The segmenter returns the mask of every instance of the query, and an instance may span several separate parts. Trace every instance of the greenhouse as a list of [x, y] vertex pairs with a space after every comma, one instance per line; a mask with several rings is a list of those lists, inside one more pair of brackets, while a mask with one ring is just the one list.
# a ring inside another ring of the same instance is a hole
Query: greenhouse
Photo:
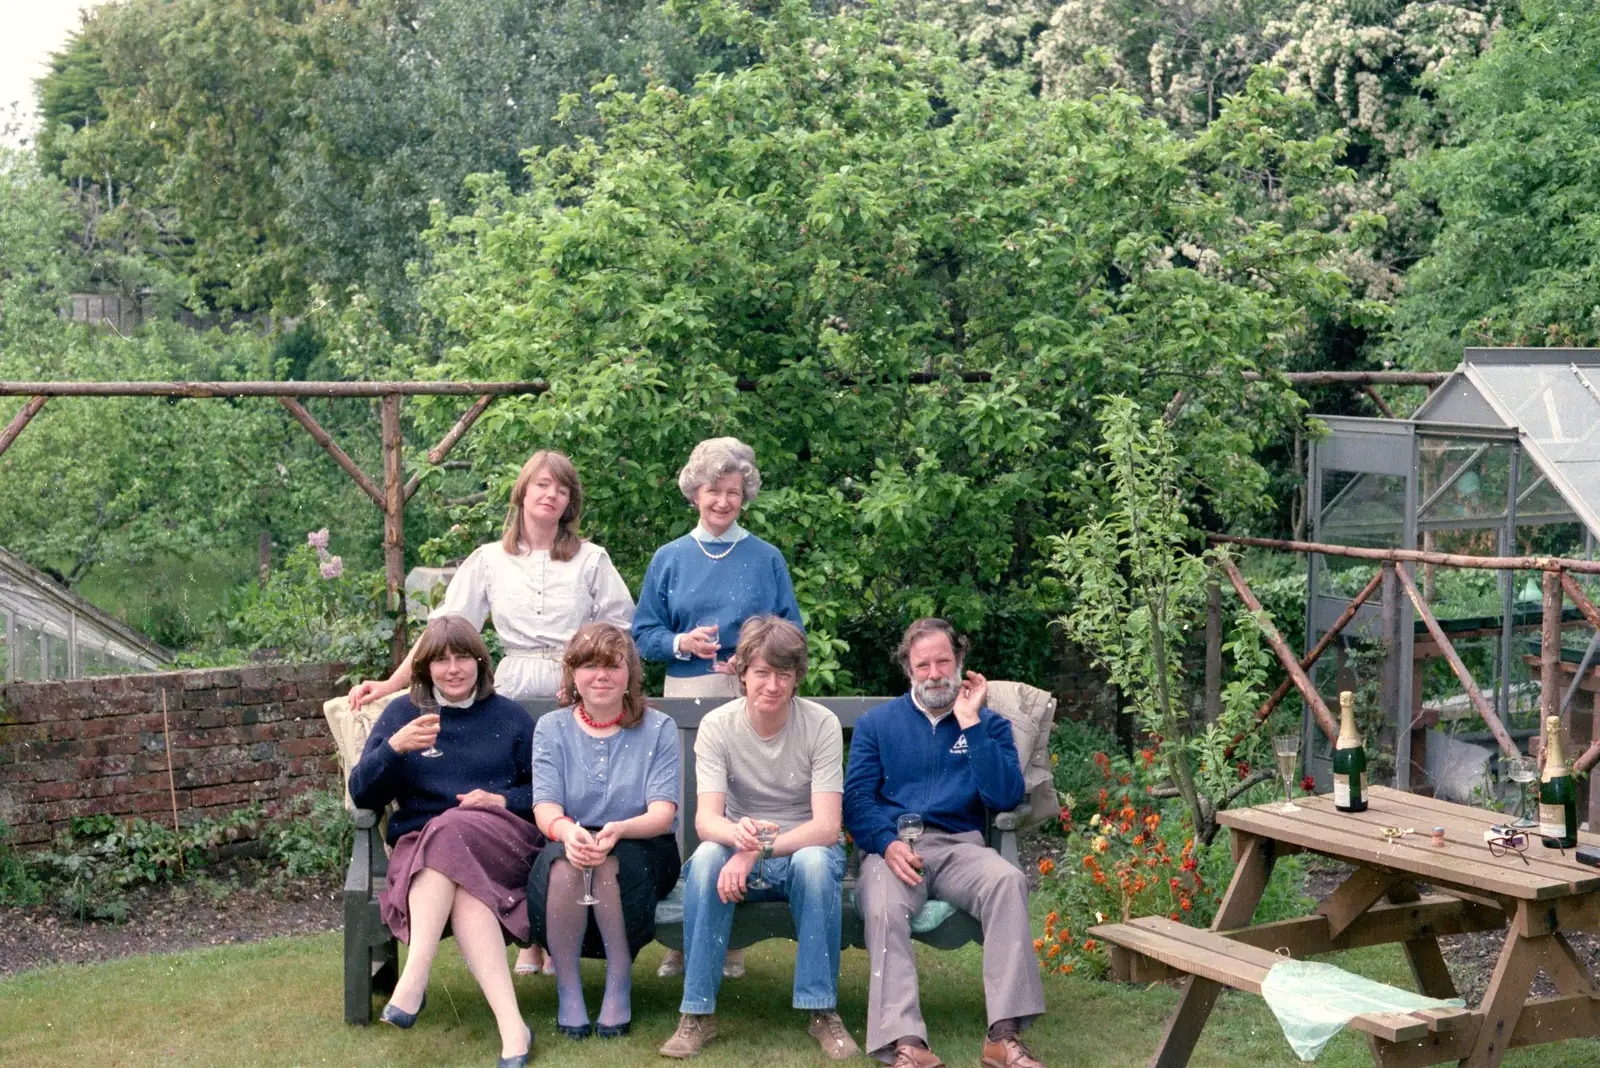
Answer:
[[[1313, 541], [1330, 545], [1423, 550], [1473, 556], [1554, 556], [1591, 559], [1600, 519], [1600, 349], [1467, 349], [1462, 363], [1409, 419], [1323, 417], [1328, 433], [1311, 446], [1308, 489]], [[1415, 570], [1424, 599], [1513, 737], [1522, 743], [1536, 728], [1538, 713], [1537, 661], [1541, 607], [1540, 573], [1446, 568], [1425, 564]], [[1479, 743], [1488, 740], [1435, 641], [1402, 593], [1391, 608], [1396, 648], [1387, 663], [1384, 708], [1395, 752], [1397, 786], [1420, 786], [1443, 774], [1446, 754], [1426, 750], [1427, 727], [1448, 727], [1449, 742]], [[1334, 626], [1373, 571], [1369, 561], [1315, 554], [1309, 556], [1307, 647]], [[1359, 673], [1360, 648], [1379, 638], [1385, 609], [1381, 593], [1359, 607], [1334, 660], [1319, 664], [1321, 684], [1343, 687]], [[1589, 712], [1588, 702], [1573, 707], [1600, 644], [1575, 609], [1565, 611], [1561, 626], [1581, 630], [1562, 643], [1566, 684], [1562, 707]], [[1326, 775], [1328, 744], [1319, 731], [1309, 730], [1313, 772]]]
[[159, 670], [173, 659], [167, 650], [75, 594], [9, 552], [0, 549], [0, 668], [5, 682], [64, 679]]

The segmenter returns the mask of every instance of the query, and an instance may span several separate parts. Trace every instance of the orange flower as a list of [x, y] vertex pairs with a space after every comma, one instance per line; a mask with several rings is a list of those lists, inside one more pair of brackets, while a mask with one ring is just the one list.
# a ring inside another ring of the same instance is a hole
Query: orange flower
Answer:
[[1141, 834], [1133, 837], [1132, 842], [1133, 845], [1138, 846], [1143, 845], [1145, 840], [1143, 835]]
[[1038, 868], [1041, 875], [1049, 875], [1055, 870], [1056, 864], [1052, 859], [1046, 858], [1039, 862]]
[[1085, 951], [1090, 951], [1094, 950], [1097, 944], [1096, 940], [1090, 939], [1085, 941], [1083, 947]]
[[1181, 898], [1180, 899], [1180, 908], [1186, 912], [1191, 910], [1192, 906], [1190, 899], [1186, 896]]
[[1049, 958], [1053, 958], [1059, 955], [1061, 948], [1060, 944], [1055, 944], [1050, 947], [1047, 955]]
[[1040, 938], [1041, 939], [1035, 939], [1033, 945], [1036, 953], [1042, 950], [1044, 946], [1044, 939]]
[[1059, 922], [1059, 915], [1055, 910], [1047, 914], [1045, 920], [1046, 924], [1052, 926], [1058, 922]]
[[1061, 974], [1072, 974], [1074, 967], [1072, 964], [1066, 964], [1061, 969]]

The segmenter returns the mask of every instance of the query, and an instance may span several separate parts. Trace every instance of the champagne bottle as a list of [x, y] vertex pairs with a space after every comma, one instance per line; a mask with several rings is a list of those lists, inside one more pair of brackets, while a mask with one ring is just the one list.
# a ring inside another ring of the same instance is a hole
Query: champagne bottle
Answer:
[[1368, 807], [1365, 795], [1367, 766], [1364, 748], [1355, 724], [1354, 695], [1351, 691], [1340, 691], [1341, 726], [1332, 761], [1334, 804], [1337, 811], [1362, 812]]
[[1543, 845], [1550, 848], [1573, 848], [1577, 842], [1576, 787], [1566, 761], [1561, 739], [1561, 722], [1559, 717], [1553, 716], [1546, 719], [1546, 744], [1539, 793], [1539, 831]]

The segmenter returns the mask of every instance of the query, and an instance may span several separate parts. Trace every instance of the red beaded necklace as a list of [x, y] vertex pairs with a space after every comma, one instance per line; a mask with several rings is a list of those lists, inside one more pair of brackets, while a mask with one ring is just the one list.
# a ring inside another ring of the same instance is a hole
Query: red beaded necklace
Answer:
[[598, 729], [606, 729], [618, 725], [626, 712], [626, 706], [621, 710], [615, 718], [604, 722], [597, 721], [589, 715], [581, 702], [575, 706], [575, 711], [580, 720], [591, 728]]

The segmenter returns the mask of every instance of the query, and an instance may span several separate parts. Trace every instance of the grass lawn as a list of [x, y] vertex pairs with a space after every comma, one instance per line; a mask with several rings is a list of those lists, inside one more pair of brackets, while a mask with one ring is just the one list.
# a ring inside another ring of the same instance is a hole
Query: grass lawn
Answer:
[[[342, 1023], [340, 937], [330, 933], [172, 955], [135, 958], [89, 967], [52, 967], [0, 981], [0, 1063], [12, 1068], [68, 1064], [208, 1066], [221, 1065], [492, 1066], [498, 1051], [492, 1019], [452, 943], [446, 943], [435, 967], [427, 1010], [409, 1033], [382, 1026], [360, 1029]], [[1052, 976], [1045, 983], [1050, 1013], [1028, 1034], [1036, 1053], [1053, 1066], [1143, 1066], [1177, 997], [1169, 987], [1142, 988]], [[749, 976], [724, 986], [719, 1015], [720, 1036], [695, 1063], [711, 1068], [757, 1063], [784, 1066], [829, 1064], [804, 1032], [805, 1016], [788, 1007], [792, 943], [768, 942], [748, 952]], [[654, 978], [660, 946], [644, 951], [635, 970], [634, 1034], [624, 1041], [571, 1043], [554, 1035], [555, 996], [552, 979], [538, 977], [517, 979], [520, 1000], [536, 1031], [536, 1061], [584, 1068], [661, 1063], [654, 1051], [674, 1027], [681, 981]], [[922, 950], [922, 1002], [934, 1049], [953, 1066], [975, 1065], [984, 1025], [979, 949], [949, 953]], [[1219, 1003], [1193, 1062], [1197, 1067], [1298, 1065], [1260, 998], [1229, 993]], [[1600, 1064], [1600, 1042], [1575, 1042], [1510, 1053], [1504, 1064], [1526, 1068]], [[865, 954], [853, 949], [843, 956], [840, 1011], [858, 1039], [862, 1038], [867, 985]], [[1398, 948], [1388, 947], [1344, 954], [1337, 962], [1375, 978], [1402, 984], [1408, 979]], [[1333, 1068], [1372, 1064], [1361, 1037], [1345, 1031], [1334, 1040], [1319, 1063]], [[600, 964], [585, 963], [593, 1010], [598, 1004]]]

